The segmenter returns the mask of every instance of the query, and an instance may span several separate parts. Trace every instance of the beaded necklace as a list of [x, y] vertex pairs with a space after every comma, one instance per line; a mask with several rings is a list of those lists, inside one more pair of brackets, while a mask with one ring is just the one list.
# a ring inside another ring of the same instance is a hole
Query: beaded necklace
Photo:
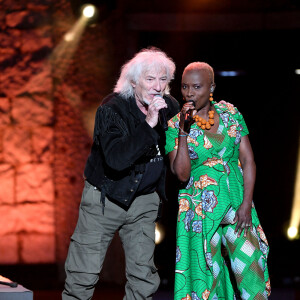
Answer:
[[198, 126], [202, 129], [205, 130], [205, 129], [209, 130], [214, 124], [214, 113], [216, 113], [212, 110], [211, 109], [208, 113], [209, 119], [208, 121], [204, 119], [197, 115], [193, 116], [193, 118]]

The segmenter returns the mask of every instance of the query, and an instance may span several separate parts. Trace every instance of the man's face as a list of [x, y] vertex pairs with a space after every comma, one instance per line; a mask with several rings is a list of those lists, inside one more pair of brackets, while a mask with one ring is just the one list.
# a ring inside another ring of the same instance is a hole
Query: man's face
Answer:
[[153, 70], [147, 71], [141, 75], [137, 84], [133, 83], [132, 84], [135, 90], [135, 96], [138, 106], [143, 105], [141, 106], [149, 105], [152, 101], [155, 96], [159, 94], [162, 95], [164, 92], [166, 88], [167, 84], [167, 74], [166, 70], [161, 69], [163, 70]]

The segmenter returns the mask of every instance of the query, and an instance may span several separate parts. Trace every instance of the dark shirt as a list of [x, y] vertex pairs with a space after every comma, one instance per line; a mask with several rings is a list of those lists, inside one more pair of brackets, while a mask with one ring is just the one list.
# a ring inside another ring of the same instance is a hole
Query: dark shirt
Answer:
[[[145, 154], [146, 158], [145, 171], [142, 178], [137, 191], [135, 195], [148, 194], [154, 192], [163, 170], [164, 166], [163, 156], [161, 154], [163, 150], [159, 148], [159, 143], [150, 148], [148, 153]], [[141, 121], [145, 121], [146, 115], [142, 113], [142, 112], [137, 106], [137, 114]], [[159, 131], [160, 123], [153, 129]]]

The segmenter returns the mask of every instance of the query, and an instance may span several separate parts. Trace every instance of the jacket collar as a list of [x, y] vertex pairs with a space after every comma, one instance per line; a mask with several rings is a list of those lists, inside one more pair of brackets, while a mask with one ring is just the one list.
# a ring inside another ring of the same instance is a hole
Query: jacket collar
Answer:
[[138, 116], [142, 114], [143, 116], [143, 113], [139, 108], [137, 105], [136, 100], [134, 97], [131, 97], [127, 100], [129, 104], [129, 111], [133, 116], [136, 119], [140, 121], [142, 119]]

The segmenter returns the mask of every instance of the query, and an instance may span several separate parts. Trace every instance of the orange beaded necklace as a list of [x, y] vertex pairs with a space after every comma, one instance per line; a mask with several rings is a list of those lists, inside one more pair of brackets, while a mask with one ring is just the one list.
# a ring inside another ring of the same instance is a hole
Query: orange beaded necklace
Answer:
[[209, 120], [207, 121], [199, 116], [198, 115], [194, 115], [193, 118], [198, 126], [202, 128], [203, 130], [205, 129], [209, 130], [214, 124], [214, 113], [216, 113], [212, 110], [208, 112]]

